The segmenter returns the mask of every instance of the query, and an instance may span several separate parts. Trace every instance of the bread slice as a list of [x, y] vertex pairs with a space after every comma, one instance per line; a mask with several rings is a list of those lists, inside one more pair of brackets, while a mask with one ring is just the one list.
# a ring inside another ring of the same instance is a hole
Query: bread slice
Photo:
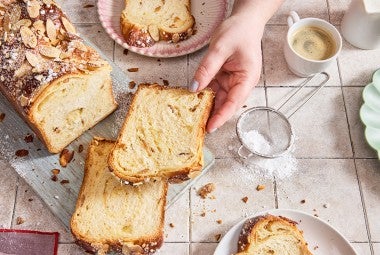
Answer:
[[184, 88], [174, 88], [164, 87], [157, 84], [149, 85], [141, 84], [132, 100], [131, 106], [114, 148], [110, 155], [109, 162], [110, 167], [116, 176], [128, 182], [140, 182], [150, 178], [169, 178], [172, 182], [175, 178], [176, 181], [185, 180], [200, 173], [203, 165], [203, 147], [205, 132], [205, 126], [213, 104], [214, 93], [210, 88], [193, 94]]
[[109, 154], [115, 143], [101, 138], [94, 138], [89, 147], [85, 168], [84, 178], [77, 201], [76, 208], [71, 220], [71, 231], [81, 245], [86, 249], [93, 252], [98, 251], [98, 254], [104, 254], [110, 250], [123, 251], [124, 254], [151, 254], [163, 244], [164, 211], [167, 191], [167, 182], [159, 180], [136, 186], [122, 184], [108, 169], [107, 160]]
[[267, 214], [269, 215], [255, 217], [246, 221], [241, 231], [238, 243], [238, 253], [235, 255], [313, 255], [308, 249], [306, 241], [304, 240], [303, 233], [296, 226], [297, 223], [287, 218], [279, 216], [274, 216]]
[[86, 45], [76, 32], [75, 28], [55, 1], [35, 0], [13, 1], [0, 1], [0, 92], [4, 94], [18, 112], [36, 133], [51, 153], [58, 153], [84, 132], [112, 113], [117, 107], [112, 91], [111, 66], [92, 48]]
[[194, 18], [191, 14], [190, 0], [152, 0], [148, 1], [134, 0], [125, 0], [125, 8], [122, 13], [121, 18], [121, 31], [126, 40], [129, 45], [137, 47], [150, 47], [157, 41], [163, 40], [168, 41], [177, 42], [185, 39], [192, 35], [195, 22]]

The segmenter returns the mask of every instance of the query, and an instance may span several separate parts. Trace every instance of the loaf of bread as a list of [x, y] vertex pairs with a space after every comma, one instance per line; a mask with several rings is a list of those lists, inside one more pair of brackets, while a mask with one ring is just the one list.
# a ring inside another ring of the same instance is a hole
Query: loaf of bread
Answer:
[[252, 218], [246, 221], [241, 231], [238, 243], [238, 253], [235, 255], [312, 255], [308, 248], [302, 232], [296, 226], [297, 223], [287, 218], [279, 216], [274, 216], [268, 214], [268, 215]]
[[0, 2], [0, 90], [45, 144], [51, 153], [57, 153], [88, 129], [93, 126], [116, 109], [117, 105], [112, 94], [111, 68], [108, 62], [104, 61], [95, 50], [85, 45], [68, 19], [56, 3], [52, 0], [9, 0]]
[[156, 42], [162, 40], [176, 42], [186, 39], [193, 34], [193, 28], [195, 23], [195, 19], [191, 14], [191, 7], [190, 0], [152, 0], [148, 1], [134, 0], [125, 0], [125, 8], [122, 12], [121, 17], [121, 31], [127, 43], [132, 46], [139, 47], [150, 47]]
[[164, 87], [157, 84], [151, 85], [140, 85], [134, 96], [124, 124], [119, 134], [115, 147], [111, 153], [109, 160], [110, 167], [116, 176], [126, 181], [134, 183], [145, 181], [151, 178], [168, 178], [170, 182], [179, 182], [190, 178], [200, 173], [203, 165], [203, 147], [205, 132], [205, 126], [213, 104], [214, 93], [210, 88], [196, 93], [192, 93], [183, 88]]
[[71, 231], [76, 238], [78, 243], [88, 250], [93, 252], [97, 251], [99, 255], [104, 254], [110, 250], [121, 251], [127, 255], [142, 255], [154, 253], [162, 244], [163, 240], [164, 210], [166, 202], [167, 186], [167, 182], [159, 180], [136, 186], [122, 184], [118, 179], [116, 179], [108, 169], [107, 158], [115, 142], [105, 140], [100, 138], [94, 138], [89, 147], [85, 168], [84, 177], [78, 198], [75, 211], [71, 220]]

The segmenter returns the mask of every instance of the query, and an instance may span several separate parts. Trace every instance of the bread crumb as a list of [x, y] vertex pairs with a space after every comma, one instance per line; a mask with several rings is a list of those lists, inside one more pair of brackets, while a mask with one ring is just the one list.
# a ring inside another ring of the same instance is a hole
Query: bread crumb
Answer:
[[164, 86], [168, 86], [169, 85], [169, 81], [167, 80], [163, 80], [163, 82]]
[[78, 153], [79, 153], [83, 152], [84, 148], [84, 147], [81, 143], [78, 148]]
[[70, 151], [67, 149], [65, 149], [61, 151], [60, 155], [59, 162], [62, 167], [66, 167], [71, 161], [72, 160], [74, 155], [74, 151]]
[[124, 49], [123, 53], [124, 55], [128, 55], [128, 51], [129, 53], [128, 49]]
[[62, 185], [70, 183], [68, 182], [70, 181], [65, 179], [60, 182]]
[[5, 113], [0, 113], [0, 122], [2, 122], [3, 121], [5, 117]]
[[221, 234], [217, 234], [215, 235], [215, 239], [218, 243], [219, 242], [221, 238]]
[[88, 5], [84, 5], [83, 8], [91, 8], [95, 6], [92, 4], [86, 4]]
[[244, 203], [247, 203], [248, 199], [247, 195], [246, 197], [243, 197], [242, 200]]
[[329, 208], [331, 206], [327, 203], [322, 206], [325, 208]]
[[53, 175], [58, 175], [60, 172], [60, 170], [58, 169], [52, 169], [51, 171]]
[[24, 223], [26, 221], [21, 217], [17, 217], [16, 220], [16, 224], [19, 225]]
[[202, 199], [205, 199], [207, 196], [209, 194], [215, 190], [215, 184], [213, 183], [209, 183], [205, 185], [199, 189], [198, 194]]
[[138, 72], [139, 70], [139, 68], [128, 68], [127, 71], [130, 72]]
[[265, 189], [265, 185], [257, 185], [256, 190], [259, 191], [264, 190]]
[[28, 200], [29, 202], [33, 201], [33, 198], [29, 198]]
[[202, 212], [200, 215], [201, 217], [205, 217], [206, 216], [206, 212]]
[[57, 195], [54, 196], [55, 199], [59, 199], [59, 196]]
[[21, 150], [17, 150], [15, 153], [16, 156], [19, 157], [24, 157], [28, 155], [29, 153], [29, 151], [25, 149], [19, 149]]
[[319, 217], [319, 215], [318, 214], [314, 214], [315, 217]]
[[52, 175], [51, 178], [51, 180], [55, 182], [59, 180], [58, 179], [57, 175]]
[[210, 212], [215, 213], [216, 211], [216, 209], [214, 209]]
[[171, 223], [168, 225], [172, 228], [174, 228], [174, 224], [172, 223]]
[[24, 139], [25, 142], [28, 143], [32, 143], [34, 138], [32, 134], [27, 134]]
[[128, 85], [129, 89], [133, 90], [136, 86], [136, 82], [134, 81], [130, 81], [129, 83], [129, 87]]
[[219, 219], [215, 221], [219, 224], [222, 224], [222, 220], [220, 219]]
[[318, 246], [314, 246], [313, 249], [316, 250], [320, 247]]
[[303, 204], [307, 201], [304, 199], [300, 201], [301, 203], [302, 204]]

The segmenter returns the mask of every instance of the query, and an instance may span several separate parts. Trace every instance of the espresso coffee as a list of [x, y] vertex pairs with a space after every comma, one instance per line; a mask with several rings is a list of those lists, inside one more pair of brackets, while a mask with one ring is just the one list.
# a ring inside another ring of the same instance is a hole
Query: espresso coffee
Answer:
[[291, 40], [291, 45], [294, 51], [295, 51], [304, 58], [314, 60], [324, 60], [329, 58], [333, 56], [336, 52], [336, 45], [334, 40], [331, 34], [321, 28], [313, 26], [306, 26], [299, 29], [292, 35]]

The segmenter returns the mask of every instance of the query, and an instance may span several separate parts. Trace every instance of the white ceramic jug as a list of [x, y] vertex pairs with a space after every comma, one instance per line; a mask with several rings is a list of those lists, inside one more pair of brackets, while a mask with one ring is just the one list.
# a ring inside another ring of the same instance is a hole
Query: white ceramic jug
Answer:
[[350, 43], [355, 46], [362, 49], [371, 49], [380, 48], [380, 0], [352, 0], [349, 8], [345, 14], [342, 21], [342, 34], [345, 39]]

